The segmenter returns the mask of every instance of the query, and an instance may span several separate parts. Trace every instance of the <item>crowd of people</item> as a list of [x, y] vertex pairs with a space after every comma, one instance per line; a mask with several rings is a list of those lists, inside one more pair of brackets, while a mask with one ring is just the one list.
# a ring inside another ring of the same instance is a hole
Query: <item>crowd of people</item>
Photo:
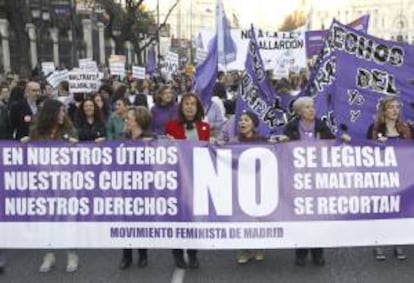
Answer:
[[[123, 80], [113, 77], [103, 80], [98, 91], [91, 93], [70, 93], [68, 81], [61, 82], [57, 88], [53, 88], [44, 80], [39, 81], [22, 79], [12, 75], [5, 76], [0, 81], [1, 88], [0, 99], [0, 139], [25, 141], [52, 140], [74, 143], [81, 141], [92, 141], [99, 143], [109, 140], [150, 140], [160, 138], [183, 140], [198, 140], [225, 143], [230, 142], [246, 143], [251, 142], [276, 142], [272, 138], [261, 136], [258, 131], [259, 119], [255, 113], [246, 110], [235, 122], [234, 113], [240, 78], [238, 73], [219, 73], [209, 109], [204, 109], [197, 94], [193, 93], [192, 79], [184, 75], [174, 76], [167, 81], [157, 77], [138, 81], [127, 77]], [[335, 138], [325, 122], [317, 117], [312, 97], [299, 97], [292, 105], [294, 115], [284, 128], [284, 134], [278, 138], [279, 143], [294, 140], [314, 141], [320, 139], [331, 139]], [[385, 140], [398, 138], [403, 139], [413, 138], [412, 128], [401, 119], [401, 104], [397, 98], [381, 100], [376, 119], [366, 135], [371, 139]], [[296, 96], [307, 81], [306, 71], [296, 75], [292, 75], [290, 79], [275, 80], [273, 84], [283, 95]], [[301, 266], [305, 265], [309, 250], [315, 265], [322, 266], [326, 263], [322, 248], [296, 249], [296, 265]], [[175, 248], [172, 252], [175, 264], [179, 268], [199, 268], [199, 263], [196, 250], [188, 250], [188, 264], [184, 258], [184, 251]], [[254, 260], [264, 260], [264, 250], [239, 250], [236, 260], [241, 264]], [[39, 269], [40, 272], [48, 272], [55, 265], [56, 259], [54, 252], [49, 250], [45, 255]], [[67, 250], [67, 272], [77, 271], [79, 259], [75, 250]], [[132, 249], [123, 249], [119, 268], [123, 269], [129, 268], [134, 258]], [[143, 246], [138, 251], [138, 266], [145, 267], [148, 263], [147, 250]], [[385, 255], [381, 248], [375, 248], [375, 255], [378, 260], [385, 260]], [[401, 247], [395, 247], [395, 255], [402, 260], [406, 257]], [[5, 262], [4, 255], [0, 252], [0, 269], [4, 270]], [[343, 139], [349, 140], [350, 136]]]

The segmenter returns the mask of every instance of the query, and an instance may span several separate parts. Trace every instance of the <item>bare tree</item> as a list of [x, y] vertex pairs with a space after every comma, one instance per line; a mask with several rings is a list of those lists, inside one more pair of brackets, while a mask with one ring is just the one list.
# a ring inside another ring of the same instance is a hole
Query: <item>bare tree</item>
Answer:
[[[141, 61], [141, 53], [146, 50], [147, 47], [154, 43], [158, 41], [158, 37], [160, 30], [164, 28], [167, 24], [169, 18], [171, 14], [178, 4], [179, 4], [180, 0], [176, 0], [173, 4], [169, 9], [164, 19], [157, 27], [154, 34], [150, 36], [147, 40], [145, 44], [141, 45], [141, 40], [135, 32], [131, 38], [134, 48], [135, 51], [139, 60], [140, 61]], [[127, 5], [128, 5], [128, 1], [132, 5], [128, 7], [128, 10], [132, 13], [135, 11], [139, 10], [140, 6], [144, 3], [144, 0], [140, 0], [135, 5], [132, 0], [127, 1]], [[142, 64], [142, 62], [138, 63]]]
[[17, 72], [23, 76], [29, 77], [31, 73], [30, 61], [28, 52], [29, 48], [29, 41], [28, 36], [26, 30], [26, 25], [27, 21], [26, 16], [26, 6], [24, 0], [6, 0], [5, 4], [6, 10], [7, 18], [10, 24], [10, 28], [14, 30], [15, 35], [15, 39], [17, 43], [15, 52], [18, 54], [18, 62], [17, 64], [18, 68]]

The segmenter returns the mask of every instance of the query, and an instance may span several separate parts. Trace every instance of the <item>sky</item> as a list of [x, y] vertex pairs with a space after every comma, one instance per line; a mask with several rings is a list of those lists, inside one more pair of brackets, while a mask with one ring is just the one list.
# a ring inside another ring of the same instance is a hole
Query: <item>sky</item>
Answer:
[[[230, 18], [231, 14], [231, 11], [235, 11], [238, 15], [241, 26], [249, 27], [253, 20], [255, 24], [264, 28], [271, 27], [280, 26], [283, 18], [300, 6], [301, 0], [222, 0], [228, 17]], [[311, 0], [314, 6], [321, 5], [325, 6], [336, 5], [346, 0]], [[157, 0], [145, 0], [146, 5], [152, 10], [156, 9]], [[159, 0], [160, 5], [166, 7], [170, 7], [176, 0]], [[190, 3], [187, 1], [202, 2], [204, 0], [180, 0], [184, 3]], [[214, 0], [205, 0], [214, 3]], [[214, 12], [214, 5], [213, 7], [212, 6]]]
[[[256, 24], [262, 25], [272, 26], [280, 24], [280, 19], [298, 6], [299, 0], [286, 0], [282, 1], [278, 0], [223, 0], [223, 5], [229, 18], [233, 9], [238, 16], [241, 26], [249, 26], [253, 19]], [[145, 2], [151, 10], [156, 9], [157, 0], [145, 0]], [[159, 0], [160, 5], [170, 7], [176, 0]], [[181, 0], [183, 4], [192, 0]], [[214, 12], [214, 4], [212, 9]], [[210, 2], [216, 2], [210, 0]], [[202, 0], [197, 1], [202, 2]], [[271, 4], [269, 8], [269, 3]]]

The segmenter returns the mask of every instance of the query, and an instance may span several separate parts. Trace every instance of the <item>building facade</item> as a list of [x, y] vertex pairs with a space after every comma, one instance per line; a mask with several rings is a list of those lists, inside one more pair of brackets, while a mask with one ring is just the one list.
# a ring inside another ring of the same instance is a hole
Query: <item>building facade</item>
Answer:
[[309, 4], [310, 8], [309, 19], [309, 27], [313, 30], [324, 29], [329, 28], [332, 19], [335, 18], [344, 23], [348, 23], [365, 14], [370, 14], [370, 20], [368, 33], [381, 38], [389, 40], [402, 41], [414, 44], [414, 0], [348, 0], [346, 1], [334, 1], [330, 4], [320, 1], [311, 1]]
[[[28, 70], [38, 69], [42, 62], [54, 62], [55, 67], [68, 68], [76, 67], [78, 58], [92, 58], [100, 65], [104, 65], [111, 54], [115, 54], [115, 44], [112, 36], [108, 36], [106, 32], [106, 23], [103, 19], [103, 11], [99, 6], [95, 5], [95, 1], [89, 1], [90, 5], [85, 5], [85, 0], [37, 0], [15, 1], [20, 5], [11, 6], [7, 4], [5, 0], [0, 0], [0, 72], [11, 72], [22, 73], [20, 57], [28, 58]], [[126, 55], [128, 65], [137, 62], [131, 42], [125, 42], [123, 55]], [[27, 48], [23, 55], [18, 45], [22, 45], [22, 38], [27, 42]]]

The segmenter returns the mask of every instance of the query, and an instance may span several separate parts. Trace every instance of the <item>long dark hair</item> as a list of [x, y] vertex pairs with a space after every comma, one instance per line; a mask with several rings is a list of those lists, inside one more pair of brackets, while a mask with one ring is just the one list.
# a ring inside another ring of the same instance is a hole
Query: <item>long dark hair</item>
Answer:
[[[204, 113], [204, 109], [200, 99], [199, 98], [196, 94], [192, 93], [187, 93], [182, 96], [179, 106], [178, 119], [178, 120], [180, 124], [187, 124], [189, 123], [202, 121], [205, 115]], [[196, 101], [197, 110], [194, 118], [192, 121], [188, 121], [183, 112], [183, 105], [184, 101], [192, 97], [193, 97]]]
[[[109, 108], [108, 101], [102, 94], [98, 92], [92, 96], [92, 100], [93, 98], [94, 102], [96, 97], [100, 97], [103, 103], [102, 109], [101, 110], [102, 114], [102, 118], [105, 119], [108, 117], [109, 112]], [[99, 110], [99, 107], [98, 108]]]
[[92, 102], [94, 106], [94, 122], [97, 123], [97, 122], [102, 123], [103, 121], [103, 113], [95, 102], [93, 98], [89, 97], [82, 101], [77, 111], [76, 119], [78, 119], [81, 121], [86, 121], [87, 119], [87, 118], [84, 111], [84, 104], [87, 102]]
[[73, 125], [68, 116], [66, 114], [64, 120], [63, 125], [60, 126], [58, 123], [58, 117], [61, 107], [64, 107], [64, 104], [58, 100], [48, 98], [44, 101], [43, 105], [40, 110], [36, 119], [35, 125], [36, 127], [36, 131], [34, 135], [38, 137], [42, 137], [49, 136], [54, 128], [57, 126], [67, 129], [73, 129]]

